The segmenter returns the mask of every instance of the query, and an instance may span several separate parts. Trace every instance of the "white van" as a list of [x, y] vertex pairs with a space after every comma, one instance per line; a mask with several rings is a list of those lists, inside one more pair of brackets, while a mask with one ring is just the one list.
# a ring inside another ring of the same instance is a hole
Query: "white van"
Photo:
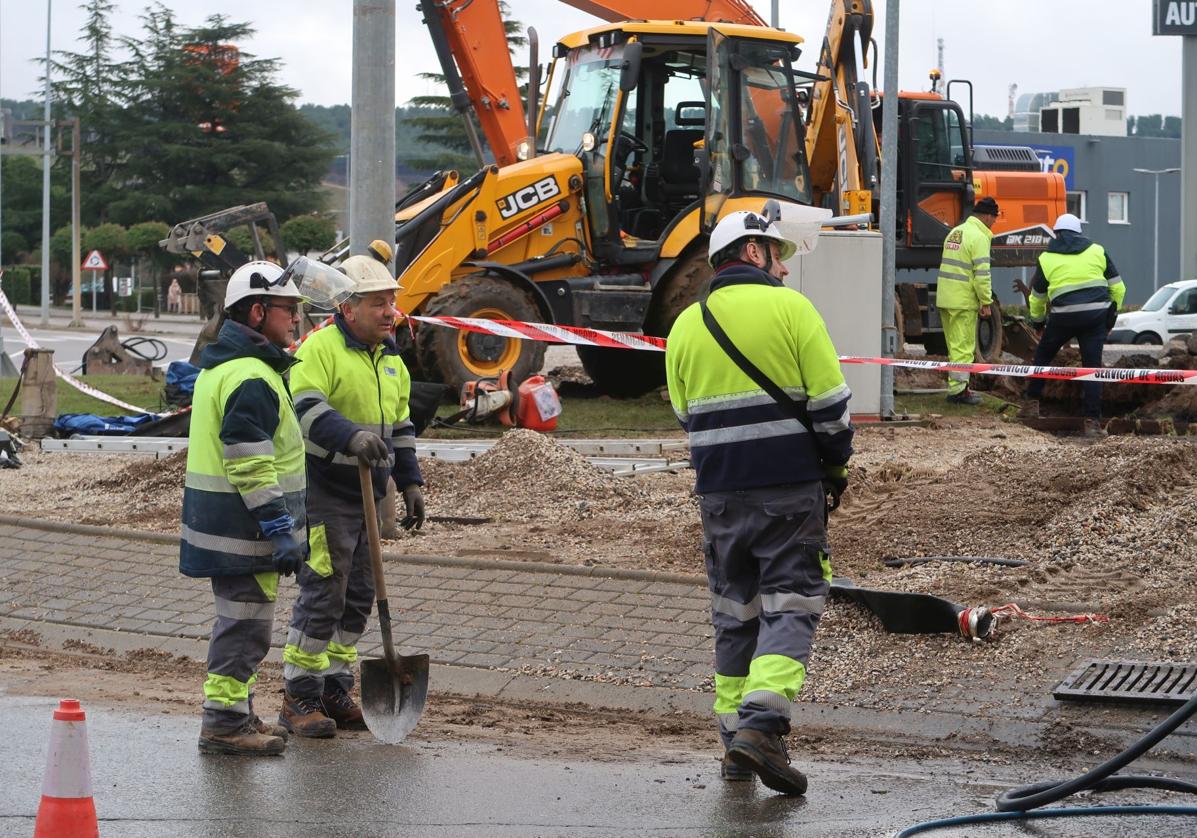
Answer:
[[1107, 338], [1106, 343], [1129, 344], [1163, 344], [1172, 337], [1197, 331], [1197, 280], [1182, 280], [1160, 287], [1139, 310], [1120, 314]]

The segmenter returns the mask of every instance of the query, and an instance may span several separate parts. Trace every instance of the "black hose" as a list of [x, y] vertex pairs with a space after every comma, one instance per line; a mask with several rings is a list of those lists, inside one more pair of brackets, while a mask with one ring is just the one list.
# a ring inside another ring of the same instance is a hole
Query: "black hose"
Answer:
[[1029, 563], [1025, 560], [1007, 559], [987, 557], [949, 556], [939, 556], [935, 557], [920, 557], [889, 559], [884, 560], [883, 564], [888, 567], [901, 567], [905, 565], [914, 565], [935, 562], [956, 562], [989, 564], [1002, 566], [1019, 567], [1024, 566]]
[[[168, 354], [169, 350], [163, 341], [155, 338], [135, 336], [121, 342], [121, 346], [128, 352], [152, 363], [164, 359]], [[149, 354], [140, 348], [147, 344], [150, 349]]]
[[1197, 794], [1197, 784], [1165, 777], [1146, 775], [1113, 775], [1120, 769], [1135, 760], [1167, 736], [1197, 712], [1197, 693], [1188, 701], [1139, 740], [1114, 757], [1079, 777], [1061, 782], [1039, 782], [1009, 789], [996, 798], [996, 808], [1003, 812], [1017, 811], [1023, 812], [1043, 806], [1084, 790], [1105, 791], [1132, 788], [1155, 788]]

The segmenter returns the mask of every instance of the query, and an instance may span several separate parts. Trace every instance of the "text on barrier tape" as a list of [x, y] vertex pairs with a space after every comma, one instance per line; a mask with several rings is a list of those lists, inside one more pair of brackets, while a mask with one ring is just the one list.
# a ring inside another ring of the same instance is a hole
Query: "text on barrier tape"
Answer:
[[[859, 356], [839, 356], [840, 362], [846, 364], [884, 365], [915, 369], [973, 373], [986, 375], [1111, 383], [1182, 385], [1197, 384], [1197, 370], [1179, 370], [1067, 367], [975, 363]], [[637, 350], [665, 351], [666, 338], [639, 334], [615, 332], [550, 324], [470, 318], [413, 316], [409, 319], [440, 326], [509, 338], [538, 340], [543, 342]]]

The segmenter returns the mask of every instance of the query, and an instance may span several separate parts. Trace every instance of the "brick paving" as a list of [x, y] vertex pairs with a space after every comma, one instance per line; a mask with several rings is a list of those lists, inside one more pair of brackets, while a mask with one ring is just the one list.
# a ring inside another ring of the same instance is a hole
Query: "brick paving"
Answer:
[[[427, 651], [436, 663], [503, 669], [568, 672], [579, 678], [688, 689], [709, 687], [712, 658], [709, 598], [702, 584], [547, 572], [536, 566], [523, 570], [426, 563], [404, 565], [398, 557], [388, 553], [386, 571], [397, 647], [404, 652]], [[213, 618], [208, 581], [184, 577], [178, 573], [176, 544], [130, 540], [123, 534], [53, 532], [32, 525], [0, 524], [0, 616], [169, 637], [206, 638]], [[296, 587], [292, 580], [281, 581], [272, 643], [282, 647]], [[374, 625], [360, 644], [365, 655], [381, 654], [381, 641]]]

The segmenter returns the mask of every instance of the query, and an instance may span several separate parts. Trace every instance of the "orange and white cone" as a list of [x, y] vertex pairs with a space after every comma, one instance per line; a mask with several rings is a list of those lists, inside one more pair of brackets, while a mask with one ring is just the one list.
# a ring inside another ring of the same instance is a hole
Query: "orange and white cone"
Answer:
[[78, 700], [63, 699], [53, 716], [47, 766], [33, 838], [98, 838], [98, 823], [92, 792], [85, 715]]

